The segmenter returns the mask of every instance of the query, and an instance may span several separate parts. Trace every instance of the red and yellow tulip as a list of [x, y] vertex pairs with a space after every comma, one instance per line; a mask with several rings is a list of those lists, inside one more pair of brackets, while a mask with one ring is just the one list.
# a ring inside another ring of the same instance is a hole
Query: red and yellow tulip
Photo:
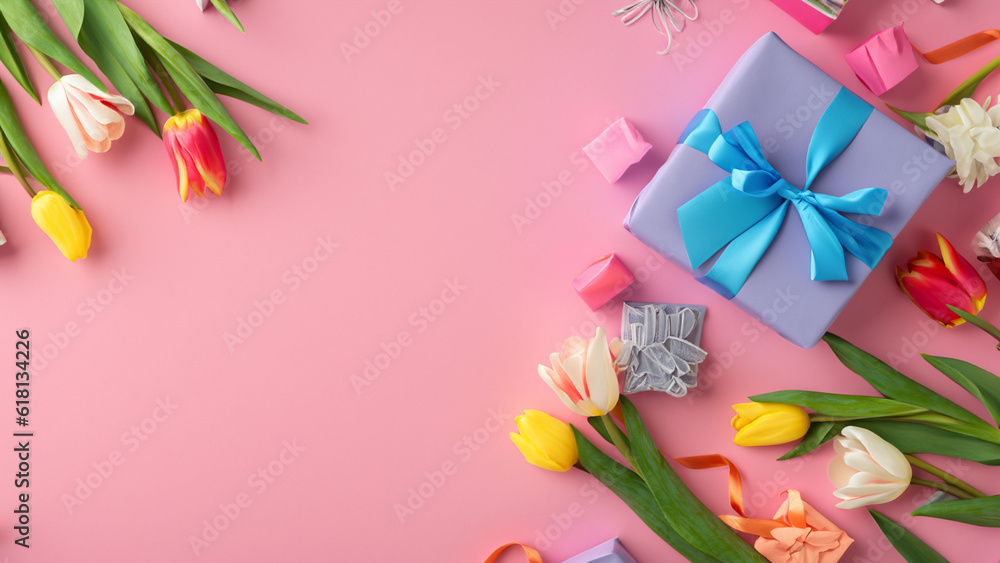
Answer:
[[941, 257], [922, 249], [907, 265], [908, 272], [897, 266], [896, 277], [900, 287], [913, 302], [926, 314], [946, 327], [952, 327], [960, 324], [965, 321], [946, 306], [950, 305], [976, 315], [984, 306], [987, 290], [984, 281], [967, 260], [957, 253], [952, 245], [942, 235], [936, 234], [941, 253]]
[[197, 109], [189, 109], [172, 116], [164, 125], [163, 138], [178, 180], [178, 189], [181, 200], [186, 201], [191, 191], [201, 198], [206, 187], [217, 195], [221, 195], [227, 180], [227, 171], [218, 138], [207, 118]]

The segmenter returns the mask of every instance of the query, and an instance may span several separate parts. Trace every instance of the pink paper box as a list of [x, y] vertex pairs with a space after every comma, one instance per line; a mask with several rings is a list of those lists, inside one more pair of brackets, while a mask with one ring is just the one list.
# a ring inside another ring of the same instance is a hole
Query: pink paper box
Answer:
[[582, 149], [610, 184], [617, 181], [631, 165], [641, 160], [651, 147], [631, 123], [622, 117], [615, 121], [595, 139]]
[[862, 44], [845, 56], [849, 65], [861, 81], [876, 95], [881, 95], [899, 83], [917, 69], [918, 64], [912, 47], [902, 25], [886, 29], [873, 35]]
[[617, 256], [611, 254], [597, 260], [573, 280], [573, 287], [594, 312], [634, 282], [634, 277]]
[[624, 548], [618, 538], [614, 538], [597, 546], [564, 561], [563, 563], [636, 563], [634, 559]]
[[772, 2], [781, 8], [815, 34], [819, 34], [834, 21], [846, 4], [848, 0], [772, 0]]

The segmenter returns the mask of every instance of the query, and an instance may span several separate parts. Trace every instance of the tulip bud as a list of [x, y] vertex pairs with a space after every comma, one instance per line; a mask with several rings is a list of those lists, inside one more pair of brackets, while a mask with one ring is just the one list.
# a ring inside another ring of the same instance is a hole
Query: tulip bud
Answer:
[[578, 453], [575, 438], [570, 425], [543, 412], [535, 410], [525, 410], [524, 414], [516, 417], [515, 422], [521, 434], [510, 433], [511, 439], [525, 457], [526, 461], [541, 468], [556, 471], [567, 471], [578, 462]]
[[966, 322], [946, 306], [951, 305], [975, 315], [983, 308], [987, 291], [985, 283], [976, 271], [953, 247], [945, 238], [938, 234], [937, 238], [941, 253], [941, 257], [924, 250], [919, 251], [916, 257], [907, 263], [908, 272], [897, 266], [896, 271], [897, 282], [906, 295], [926, 314], [946, 327], [952, 327]]
[[188, 109], [168, 119], [163, 128], [163, 139], [177, 177], [179, 194], [182, 201], [186, 201], [191, 190], [198, 196], [203, 197], [205, 187], [220, 196], [227, 180], [227, 172], [218, 137], [206, 117], [196, 109]]
[[40, 191], [33, 197], [31, 205], [31, 213], [34, 220], [56, 245], [65, 257], [71, 261], [75, 261], [80, 258], [86, 258], [91, 241], [92, 229], [82, 211], [72, 206], [60, 195], [52, 191]]
[[731, 421], [732, 427], [738, 431], [733, 442], [741, 446], [762, 446], [782, 444], [803, 438], [810, 426], [810, 419], [808, 413], [800, 407], [788, 404], [751, 402], [732, 405], [737, 414]]
[[602, 327], [597, 327], [595, 335], [589, 342], [575, 335], [564, 342], [561, 352], [550, 354], [551, 367], [538, 364], [538, 374], [571, 410], [583, 416], [598, 416], [606, 414], [614, 409], [619, 400], [618, 370], [614, 362], [613, 355], [605, 331]]
[[848, 425], [834, 441], [835, 457], [831, 459], [828, 465], [828, 478], [838, 489], [833, 494], [842, 501], [835, 506], [846, 509], [888, 502], [900, 496], [909, 485], [912, 477], [912, 468], [908, 460], [898, 449], [870, 430]]
[[119, 139], [123, 134], [125, 125], [124, 116], [134, 115], [134, 106], [128, 99], [122, 96], [103, 92], [81, 75], [71, 74], [63, 77], [51, 85], [48, 95], [49, 105], [60, 123], [68, 134], [79, 158], [86, 158], [88, 150], [99, 153], [109, 151], [112, 141]]

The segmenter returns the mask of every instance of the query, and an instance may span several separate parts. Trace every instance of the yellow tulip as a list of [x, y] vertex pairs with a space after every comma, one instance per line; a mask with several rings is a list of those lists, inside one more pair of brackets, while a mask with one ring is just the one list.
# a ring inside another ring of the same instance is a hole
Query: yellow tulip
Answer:
[[91, 241], [92, 229], [82, 211], [73, 207], [57, 193], [47, 190], [39, 192], [33, 197], [31, 205], [31, 213], [35, 222], [49, 237], [56, 245], [65, 257], [71, 261], [75, 261], [80, 258], [86, 258]]
[[515, 421], [520, 433], [510, 433], [511, 439], [530, 464], [553, 471], [567, 471], [578, 462], [578, 453], [574, 435], [570, 425], [543, 412], [535, 410], [525, 410], [523, 415], [516, 416]]
[[810, 426], [810, 419], [808, 413], [800, 407], [788, 404], [751, 402], [732, 405], [737, 414], [732, 420], [732, 427], [738, 431], [733, 442], [741, 446], [761, 446], [782, 444], [803, 438]]

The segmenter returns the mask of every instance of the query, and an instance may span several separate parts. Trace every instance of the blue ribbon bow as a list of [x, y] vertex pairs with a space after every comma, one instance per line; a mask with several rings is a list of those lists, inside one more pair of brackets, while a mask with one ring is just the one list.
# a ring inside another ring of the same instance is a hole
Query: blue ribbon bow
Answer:
[[721, 249], [726, 248], [705, 277], [722, 294], [731, 299], [740, 290], [778, 232], [790, 203], [798, 210], [811, 250], [811, 279], [816, 280], [847, 280], [845, 249], [873, 269], [892, 243], [892, 238], [888, 233], [843, 217], [842, 212], [879, 215], [887, 196], [886, 189], [864, 188], [839, 197], [809, 191], [809, 187], [821, 171], [850, 145], [874, 108], [843, 87], [818, 121], [808, 148], [806, 185], [802, 191], [788, 182], [768, 163], [750, 123], [744, 122], [722, 134], [718, 116], [710, 109], [702, 109], [686, 127], [680, 142], [705, 153], [717, 165], [731, 174], [680, 206], [677, 212], [683, 240], [692, 266], [696, 270]]

